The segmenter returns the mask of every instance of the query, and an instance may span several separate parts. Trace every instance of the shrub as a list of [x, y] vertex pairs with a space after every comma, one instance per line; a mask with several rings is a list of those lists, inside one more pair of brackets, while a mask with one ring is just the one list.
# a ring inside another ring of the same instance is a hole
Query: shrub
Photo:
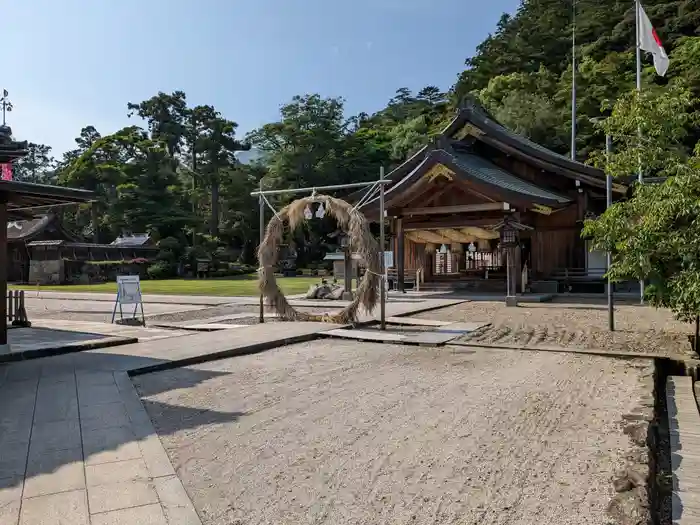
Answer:
[[177, 269], [176, 265], [171, 264], [166, 261], [158, 261], [148, 267], [147, 271], [149, 278], [154, 279], [165, 279], [175, 277], [177, 273]]

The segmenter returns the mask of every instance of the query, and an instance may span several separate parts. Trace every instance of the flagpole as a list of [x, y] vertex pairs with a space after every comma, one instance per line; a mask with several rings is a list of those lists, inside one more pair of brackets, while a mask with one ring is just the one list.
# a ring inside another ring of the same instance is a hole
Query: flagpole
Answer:
[[[638, 91], [641, 91], [641, 59], [640, 36], [640, 4], [639, 0], [635, 0], [635, 18], [636, 38], [635, 36], [636, 44], [636, 86]], [[638, 176], [641, 182], [641, 170]]]
[[[640, 0], [635, 0], [635, 24], [636, 34], [635, 38], [636, 42], [635, 44], [636, 50], [636, 88], [639, 93], [641, 93], [641, 57], [640, 34]], [[641, 162], [641, 158], [638, 164], [638, 182], [643, 184], [643, 179]], [[640, 142], [641, 144], [641, 129], [638, 128], [638, 133]]]
[[576, 0], [572, 0], [572, 99], [571, 122], [571, 159], [575, 161], [576, 159], [576, 140], [577, 98], [576, 51]]
[[[636, 59], [636, 88], [639, 94], [641, 92], [641, 62], [640, 29], [640, 0], [635, 0], [635, 37]], [[643, 176], [642, 171], [641, 158], [639, 158], [638, 165], [638, 183], [643, 184]], [[644, 304], [644, 280], [640, 279], [639, 283], [640, 287], [640, 304]], [[638, 126], [638, 138], [641, 147], [641, 130]]]

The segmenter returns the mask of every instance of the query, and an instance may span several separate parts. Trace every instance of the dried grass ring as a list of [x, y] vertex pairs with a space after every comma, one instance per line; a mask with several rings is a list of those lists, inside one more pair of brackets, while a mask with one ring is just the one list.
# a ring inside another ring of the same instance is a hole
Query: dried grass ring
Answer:
[[[264, 238], [258, 250], [259, 270], [258, 286], [269, 307], [275, 311], [281, 319], [296, 321], [318, 321], [342, 324], [356, 322], [360, 305], [368, 312], [372, 312], [378, 301], [380, 281], [380, 255], [378, 243], [370, 231], [369, 224], [365, 216], [346, 201], [325, 195], [313, 195], [294, 201], [286, 206], [269, 221]], [[283, 239], [285, 221], [289, 222], [289, 227], [293, 231], [305, 220], [304, 213], [305, 208], [315, 203], [321, 203], [326, 210], [326, 214], [335, 218], [340, 228], [348, 235], [350, 249], [359, 255], [367, 270], [361, 280], [351, 303], [338, 313], [318, 315], [300, 312], [291, 306], [277, 284], [273, 269], [278, 261], [279, 249]]]

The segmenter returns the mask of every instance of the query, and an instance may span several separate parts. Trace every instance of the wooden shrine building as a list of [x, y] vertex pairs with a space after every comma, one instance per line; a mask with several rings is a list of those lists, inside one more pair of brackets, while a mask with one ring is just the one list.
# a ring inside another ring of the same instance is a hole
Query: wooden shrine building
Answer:
[[[94, 192], [60, 187], [19, 182], [8, 180], [0, 180], [0, 297], [0, 353], [7, 353], [9, 349], [7, 342], [8, 301], [7, 296], [7, 276], [9, 272], [8, 247], [8, 225], [9, 221], [28, 220], [33, 220], [33, 209], [88, 202], [92, 201], [94, 197]], [[0, 164], [11, 163], [27, 154], [27, 142], [13, 141], [10, 127], [3, 124], [0, 128]]]
[[[385, 210], [392, 227], [394, 272], [400, 289], [421, 270], [426, 284], [439, 283], [474, 291], [523, 292], [523, 282], [549, 288], [541, 291], [555, 291], [563, 274], [599, 280], [604, 272], [604, 256], [588, 252], [586, 241], [580, 237], [583, 221], [604, 211], [606, 204], [606, 180], [602, 171], [560, 155], [510, 131], [496, 121], [477, 103], [469, 101], [440, 135], [391, 172], [385, 195]], [[376, 221], [379, 217], [379, 200], [375, 198], [362, 208], [366, 215]], [[623, 185], [613, 184], [613, 196], [616, 200], [625, 195], [627, 188]], [[511, 242], [504, 242], [504, 235], [515, 237]], [[506, 274], [513, 276], [506, 290]], [[508, 259], [512, 260], [509, 272]]]

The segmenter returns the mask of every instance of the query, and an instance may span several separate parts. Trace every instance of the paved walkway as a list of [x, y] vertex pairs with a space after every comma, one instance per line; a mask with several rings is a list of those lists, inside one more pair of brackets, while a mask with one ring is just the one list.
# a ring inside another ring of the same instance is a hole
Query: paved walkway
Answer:
[[186, 335], [190, 332], [182, 330], [176, 330], [166, 329], [149, 326], [148, 321], [146, 327], [140, 326], [134, 326], [88, 321], [60, 320], [56, 319], [39, 319], [32, 321], [32, 326], [38, 328], [48, 328], [54, 330], [59, 330], [79, 332], [93, 334], [98, 334], [102, 336], [135, 337], [140, 342]]
[[691, 377], [678, 377], [672, 376], [667, 379], [666, 392], [670, 439], [673, 492], [672, 497], [672, 518], [674, 525], [687, 525], [700, 523], [700, 415], [693, 390], [693, 381]]
[[[263, 350], [294, 342], [312, 339], [317, 333], [340, 326], [324, 323], [271, 323], [232, 330], [200, 333], [104, 349], [93, 350], [9, 364], [0, 366], [0, 525], [201, 525], [200, 521], [127, 374], [140, 374]], [[387, 317], [453, 304], [457, 301], [430, 300], [419, 303], [395, 303], [387, 306]], [[187, 424], [187, 415], [183, 414], [183, 429]]]

